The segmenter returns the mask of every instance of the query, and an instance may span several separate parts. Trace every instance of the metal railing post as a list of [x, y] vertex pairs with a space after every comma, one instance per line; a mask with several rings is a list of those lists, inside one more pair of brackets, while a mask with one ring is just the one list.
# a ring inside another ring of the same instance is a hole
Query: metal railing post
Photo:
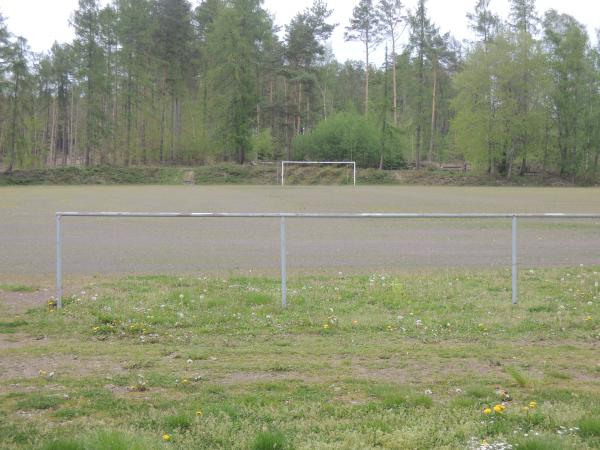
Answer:
[[356, 163], [353, 163], [353, 175], [354, 187], [356, 187]]
[[57, 308], [62, 308], [62, 246], [61, 233], [61, 215], [57, 213], [56, 218], [56, 296]]
[[281, 163], [281, 185], [284, 186], [284, 170], [285, 165], [283, 161]]
[[518, 271], [517, 248], [517, 216], [515, 215], [512, 219], [512, 301], [513, 305], [516, 305], [518, 301]]
[[280, 250], [281, 254], [280, 258], [281, 266], [281, 291], [282, 307], [285, 308], [287, 307], [287, 292], [286, 253], [286, 228], [285, 217], [281, 217], [280, 226]]

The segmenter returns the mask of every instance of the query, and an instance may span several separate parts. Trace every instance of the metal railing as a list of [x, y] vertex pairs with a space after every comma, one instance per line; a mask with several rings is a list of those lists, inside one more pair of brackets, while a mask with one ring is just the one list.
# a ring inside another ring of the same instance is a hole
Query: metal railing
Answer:
[[56, 212], [56, 293], [57, 307], [62, 308], [63, 284], [62, 261], [62, 243], [61, 222], [63, 217], [72, 217], [131, 218], [278, 218], [280, 222], [280, 254], [281, 276], [281, 299], [282, 307], [287, 308], [286, 219], [512, 219], [512, 225], [511, 269], [512, 275], [512, 304], [518, 304], [518, 276], [517, 235], [518, 219], [600, 219], [600, 214], [536, 213], [404, 213], [162, 213], [140, 212]]

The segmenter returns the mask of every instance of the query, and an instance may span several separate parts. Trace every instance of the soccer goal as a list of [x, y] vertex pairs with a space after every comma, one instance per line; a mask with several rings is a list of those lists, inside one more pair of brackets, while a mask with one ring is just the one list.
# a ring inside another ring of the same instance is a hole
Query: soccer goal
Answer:
[[281, 185], [284, 186], [285, 182], [285, 167], [288, 165], [327, 165], [348, 166], [352, 166], [353, 176], [353, 185], [356, 186], [356, 163], [353, 161], [281, 161]]

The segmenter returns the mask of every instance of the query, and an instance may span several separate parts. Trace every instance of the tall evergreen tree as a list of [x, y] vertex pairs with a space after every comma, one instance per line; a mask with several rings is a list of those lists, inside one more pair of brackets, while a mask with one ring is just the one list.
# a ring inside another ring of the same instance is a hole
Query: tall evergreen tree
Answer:
[[402, 26], [405, 22], [405, 18], [403, 15], [403, 6], [400, 0], [380, 0], [378, 7], [378, 15], [381, 26], [382, 34], [388, 38], [392, 46], [392, 51], [391, 55], [392, 63], [392, 105], [394, 125], [398, 126], [398, 110], [397, 102], [398, 98], [397, 91], [397, 47], [398, 41], [406, 25]]
[[89, 166], [100, 144], [102, 137], [102, 124], [104, 120], [102, 106], [102, 94], [105, 76], [104, 57], [100, 43], [100, 34], [99, 5], [98, 0], [79, 0], [79, 7], [74, 13], [72, 25], [75, 29], [75, 48], [80, 62], [79, 75], [85, 82], [84, 88], [86, 104], [86, 125], [84, 159], [84, 165]]
[[[486, 54], [501, 25], [500, 18], [490, 10], [490, 6], [491, 0], [477, 0], [474, 11], [467, 14], [470, 27], [475, 33], [477, 39], [476, 44], [483, 45], [483, 50]], [[488, 124], [485, 134], [485, 147], [487, 151], [487, 155], [488, 165], [487, 170], [490, 175], [494, 175], [496, 167], [494, 159], [494, 149], [493, 128], [495, 119], [494, 115], [496, 107], [494, 99], [494, 95], [493, 86], [491, 82], [492, 78], [491, 70], [488, 75], [490, 92], [485, 95], [489, 100], [489, 110], [485, 112]], [[492, 69], [489, 65], [487, 69]]]
[[421, 152], [423, 145], [424, 129], [427, 119], [425, 116], [425, 92], [427, 88], [426, 71], [427, 56], [430, 52], [433, 35], [437, 32], [433, 26], [427, 14], [426, 5], [426, 0], [419, 0], [417, 10], [409, 16], [409, 21], [411, 32], [409, 42], [410, 50], [415, 60], [416, 80], [415, 119], [414, 117], [415, 137], [415, 158], [416, 168], [420, 170], [421, 164]]
[[[153, 23], [151, 13], [151, 3], [147, 0], [116, 0], [115, 4], [117, 13], [116, 33], [119, 44], [118, 60], [122, 77], [122, 109], [124, 113], [125, 130], [123, 162], [126, 166], [136, 157], [141, 157], [142, 162], [146, 162], [148, 158], [146, 148], [141, 149], [141, 155], [134, 155], [134, 147], [144, 147], [145, 123], [143, 116], [143, 92], [147, 91], [150, 83], [150, 73], [153, 67], [150, 57], [152, 53], [152, 43]], [[137, 122], [139, 132], [135, 133], [134, 127]]]
[[73, 90], [73, 80], [75, 73], [72, 48], [67, 45], [62, 45], [55, 43], [51, 50], [52, 72], [52, 80], [55, 87], [55, 92], [57, 103], [56, 131], [52, 133], [53, 137], [51, 144], [51, 152], [53, 155], [53, 164], [57, 165], [60, 151], [62, 165], [67, 165], [68, 157], [72, 150], [74, 139], [73, 121], [74, 109], [72, 104], [74, 95]]
[[273, 32], [273, 25], [266, 11], [262, 9], [260, 0], [233, 0], [230, 5], [221, 12], [214, 23], [214, 27], [207, 37], [208, 54], [211, 65], [210, 78], [213, 95], [213, 109], [219, 117], [220, 126], [218, 131], [227, 150], [224, 159], [228, 159], [232, 156], [239, 164], [243, 164], [250, 149], [250, 140], [255, 121], [258, 100], [257, 83], [257, 68], [261, 66], [263, 44]]
[[370, 52], [380, 44], [381, 40], [381, 28], [376, 8], [374, 7], [373, 0], [360, 0], [358, 5], [354, 8], [352, 17], [349, 26], [346, 27], [345, 38], [346, 41], [359, 41], [363, 43], [365, 50], [365, 100], [364, 111], [365, 117], [368, 116], [369, 106], [369, 90]]
[[17, 37], [15, 41], [10, 47], [8, 54], [8, 66], [9, 76], [8, 80], [11, 104], [9, 132], [8, 133], [8, 162], [6, 170], [7, 174], [11, 172], [21, 152], [25, 151], [26, 138], [27, 132], [25, 128], [25, 103], [24, 99], [29, 77], [28, 56], [29, 51], [27, 41], [21, 37]]
[[[173, 163], [177, 155], [181, 129], [181, 104], [185, 83], [193, 73], [194, 62], [192, 56], [194, 33], [192, 26], [191, 4], [186, 0], [155, 0], [154, 7], [155, 26], [154, 31], [154, 56], [160, 67], [162, 84], [162, 94], [170, 97], [170, 134], [168, 160]], [[160, 148], [161, 162], [165, 157], [164, 151], [166, 143], [166, 103], [161, 101], [161, 126]]]
[[487, 47], [499, 30], [501, 23], [499, 16], [490, 9], [491, 0], [477, 0], [474, 11], [467, 13], [467, 18], [469, 22], [469, 27], [474, 31], [479, 42], [481, 42]]
[[316, 79], [315, 70], [319, 62], [323, 60], [325, 53], [324, 43], [329, 39], [336, 25], [326, 23], [333, 11], [328, 9], [327, 4], [321, 0], [315, 0], [312, 6], [297, 14], [286, 28], [285, 56], [289, 66], [290, 75], [296, 86], [296, 93], [295, 97], [296, 109], [293, 129], [295, 134], [300, 134], [304, 128], [301, 124], [303, 109], [303, 99], [307, 106], [306, 111], [310, 113], [310, 97], [315, 95], [310, 88], [315, 86]]
[[510, 25], [517, 31], [531, 34], [535, 34], [539, 20], [536, 10], [536, 4], [535, 0], [510, 0]]

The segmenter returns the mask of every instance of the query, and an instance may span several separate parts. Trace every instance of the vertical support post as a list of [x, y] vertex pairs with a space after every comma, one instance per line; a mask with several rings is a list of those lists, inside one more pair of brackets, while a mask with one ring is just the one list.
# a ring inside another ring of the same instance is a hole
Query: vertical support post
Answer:
[[513, 305], [517, 304], [518, 300], [518, 271], [517, 248], [517, 216], [513, 216], [512, 221], [512, 301]]
[[281, 185], [284, 186], [284, 161], [282, 161], [281, 164]]
[[280, 228], [280, 252], [281, 274], [281, 291], [282, 307], [285, 308], [287, 307], [287, 292], [286, 253], [286, 228], [285, 217], [281, 217]]
[[56, 216], [56, 296], [57, 308], [62, 308], [62, 293], [63, 289], [62, 282], [62, 255], [61, 222], [61, 217], [59, 213]]
[[354, 161], [353, 166], [353, 174], [354, 186], [356, 186], [356, 164]]

